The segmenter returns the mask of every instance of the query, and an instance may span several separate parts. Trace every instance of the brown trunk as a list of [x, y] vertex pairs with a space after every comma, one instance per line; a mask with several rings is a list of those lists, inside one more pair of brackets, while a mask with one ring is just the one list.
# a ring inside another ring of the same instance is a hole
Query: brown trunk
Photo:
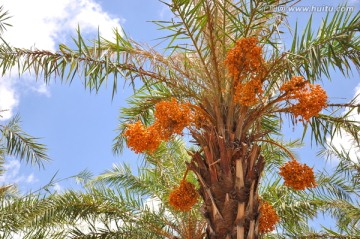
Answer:
[[192, 155], [192, 161], [189, 165], [190, 169], [194, 171], [197, 176], [200, 183], [200, 194], [204, 201], [203, 209], [203, 213], [208, 222], [206, 234], [208, 239], [256, 239], [260, 237], [257, 229], [259, 215], [258, 188], [260, 176], [264, 166], [264, 160], [260, 153], [260, 148], [256, 143], [250, 142], [237, 143], [230, 139], [226, 141], [223, 137], [219, 136], [214, 132], [205, 132], [201, 137], [206, 145], [201, 145], [204, 152], [197, 152]]

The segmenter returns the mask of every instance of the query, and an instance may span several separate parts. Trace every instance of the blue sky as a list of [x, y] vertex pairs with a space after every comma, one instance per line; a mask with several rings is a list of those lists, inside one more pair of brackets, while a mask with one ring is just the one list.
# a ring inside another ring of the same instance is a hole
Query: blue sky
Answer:
[[[41, 142], [47, 144], [49, 156], [53, 160], [45, 165], [45, 169], [39, 170], [35, 167], [27, 166], [13, 158], [6, 158], [8, 172], [0, 178], [0, 183], [18, 183], [23, 191], [36, 189], [47, 183], [58, 170], [57, 179], [65, 178], [76, 174], [85, 169], [89, 170], [95, 175], [100, 173], [111, 167], [113, 163], [128, 162], [134, 167], [139, 163], [138, 156], [126, 149], [123, 155], [115, 157], [112, 153], [112, 141], [116, 134], [115, 131], [119, 109], [125, 105], [125, 99], [131, 93], [128, 88], [120, 89], [114, 100], [111, 100], [111, 87], [101, 89], [97, 95], [84, 90], [82, 78], [76, 78], [71, 85], [63, 84], [58, 80], [54, 80], [47, 86], [42, 83], [40, 79], [37, 83], [30, 74], [19, 79], [14, 71], [11, 76], [7, 75], [0, 80], [0, 109], [10, 109], [4, 116], [3, 121], [12, 115], [19, 113], [23, 121], [22, 125], [25, 130], [34, 136], [41, 137]], [[150, 45], [156, 44], [155, 39], [165, 35], [157, 30], [157, 25], [146, 21], [168, 19], [171, 15], [167, 7], [156, 0], [77, 0], [5, 0], [1, 3], [14, 17], [9, 21], [14, 25], [2, 36], [15, 46], [28, 48], [33, 47], [50, 50], [56, 50], [59, 43], [71, 43], [71, 36], [75, 36], [75, 30], [78, 24], [89, 39], [96, 34], [98, 25], [103, 35], [107, 38], [111, 38], [112, 28], [122, 26], [126, 33], [136, 41]], [[359, 75], [355, 75], [351, 80], [345, 79], [335, 72], [333, 81], [325, 86], [331, 99], [337, 99], [341, 102], [345, 102], [352, 98], [355, 93], [355, 87], [359, 85]], [[324, 161], [316, 158], [316, 149], [310, 150], [306, 147], [297, 151], [300, 159], [319, 168], [324, 167]], [[302, 26], [312, 12], [290, 13], [290, 25], [297, 19]], [[326, 6], [330, 1], [303, 1], [300, 6]], [[291, 126], [286, 132], [287, 136], [293, 139], [299, 136], [301, 130]], [[56, 185], [57, 191], [75, 185], [69, 181], [64, 181]], [[317, 25], [325, 12], [314, 12], [315, 22]], [[354, 6], [357, 12], [359, 8], [359, 1], [347, 1], [349, 6]], [[332, 1], [334, 5], [342, 1]], [[284, 39], [285, 43], [290, 39]]]

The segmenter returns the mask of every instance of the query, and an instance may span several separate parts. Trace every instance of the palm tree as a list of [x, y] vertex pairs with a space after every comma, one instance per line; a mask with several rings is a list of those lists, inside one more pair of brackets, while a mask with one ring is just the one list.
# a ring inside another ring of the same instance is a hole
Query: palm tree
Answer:
[[[166, 4], [174, 14], [174, 18], [167, 22], [157, 22], [164, 31], [170, 32], [167, 53], [162, 55], [154, 49], [144, 47], [116, 31], [114, 42], [99, 37], [91, 47], [86, 44], [80, 33], [75, 41], [78, 49], [74, 50], [61, 44], [58, 52], [14, 48], [4, 42], [0, 47], [1, 67], [5, 71], [17, 65], [24, 71], [32, 70], [48, 83], [53, 75], [71, 81], [78, 72], [83, 73], [87, 88], [98, 90], [111, 74], [113, 78], [113, 96], [116, 92], [119, 75], [134, 82], [138, 78], [150, 92], [139, 106], [133, 109], [120, 127], [120, 133], [114, 146], [117, 151], [125, 138], [128, 145], [137, 152], [152, 154], [161, 141], [167, 141], [175, 134], [180, 134], [185, 125], [196, 148], [188, 151], [192, 159], [186, 164], [196, 177], [199, 185], [198, 191], [203, 201], [203, 216], [207, 221], [206, 238], [213, 239], [221, 238], [254, 239], [271, 230], [278, 219], [272, 207], [259, 198], [259, 184], [266, 165], [270, 163], [265, 154], [266, 148], [278, 148], [292, 160], [281, 169], [286, 185], [300, 190], [316, 186], [311, 169], [297, 163], [292, 153], [279, 139], [282, 117], [288, 116], [295, 125], [302, 122], [311, 133], [312, 139], [320, 145], [326, 145], [326, 137], [332, 137], [338, 132], [347, 131], [358, 144], [359, 123], [333, 113], [345, 106], [352, 110], [358, 108], [357, 104], [333, 103], [328, 101], [326, 93], [320, 86], [313, 84], [325, 76], [331, 79], [330, 68], [338, 69], [344, 76], [349, 76], [360, 64], [359, 37], [357, 33], [360, 27], [359, 13], [337, 12], [324, 18], [315, 35], [310, 19], [302, 35], [295, 31], [293, 41], [289, 49], [281, 47], [282, 32], [277, 29], [285, 25], [287, 17], [285, 12], [278, 12], [268, 6], [292, 5], [300, 1], [266, 1], [198, 0], [194, 1], [173, 0]], [[294, 169], [305, 173], [308, 184], [303, 185], [304, 180], [296, 180], [290, 171]], [[272, 216], [267, 219], [265, 211], [260, 211], [264, 204]], [[166, 106], [174, 107], [169, 112]], [[321, 112], [326, 107], [326, 113]]]

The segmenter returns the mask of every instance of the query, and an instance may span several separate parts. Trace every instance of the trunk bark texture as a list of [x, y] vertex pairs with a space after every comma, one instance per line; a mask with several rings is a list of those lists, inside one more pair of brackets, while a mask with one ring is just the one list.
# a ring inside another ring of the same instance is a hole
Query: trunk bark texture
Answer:
[[203, 213], [208, 222], [208, 226], [206, 231], [207, 239], [255, 239], [259, 238], [258, 228], [259, 208], [258, 187], [261, 174], [264, 168], [264, 159], [260, 153], [260, 146], [249, 140], [243, 140], [243, 142], [237, 142], [231, 134], [227, 139], [218, 135], [214, 129], [213, 131], [203, 133], [200, 141], [207, 145], [201, 145], [202, 151], [193, 153], [189, 167], [197, 176], [201, 186], [199, 192], [204, 201], [203, 209]]

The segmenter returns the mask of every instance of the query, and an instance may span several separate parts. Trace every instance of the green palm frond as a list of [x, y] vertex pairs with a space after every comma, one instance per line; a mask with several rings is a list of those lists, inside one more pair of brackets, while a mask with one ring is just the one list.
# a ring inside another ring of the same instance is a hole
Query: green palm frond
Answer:
[[312, 17], [308, 22], [301, 36], [295, 31], [293, 42], [290, 51], [286, 53], [288, 57], [284, 58], [290, 65], [284, 69], [293, 69], [295, 74], [304, 75], [311, 81], [318, 81], [323, 75], [331, 80], [330, 67], [337, 69], [345, 76], [349, 76], [353, 69], [359, 69], [360, 65], [360, 50], [359, 46], [360, 40], [358, 33], [360, 26], [360, 12], [335, 11], [331, 17], [329, 12], [318, 29], [315, 34], [312, 25]]
[[127, 205], [122, 205], [123, 196], [119, 190], [101, 189], [92, 189], [85, 193], [69, 191], [63, 194], [55, 194], [45, 199], [38, 195], [29, 195], [22, 198], [15, 199], [10, 203], [4, 201], [1, 212], [4, 219], [4, 225], [3, 230], [10, 231], [20, 228], [25, 232], [27, 230], [44, 229], [56, 225], [57, 227], [66, 228], [66, 226], [74, 226], [78, 220], [91, 220], [99, 215], [105, 214], [109, 216], [115, 215], [119, 218], [127, 218], [131, 216], [128, 212], [134, 208], [139, 209], [140, 205], [138, 199], [130, 194], [127, 195]]
[[95, 178], [95, 183], [101, 182], [110, 186], [120, 186], [127, 189], [131, 190], [141, 195], [145, 195], [151, 192], [149, 187], [154, 184], [149, 180], [134, 175], [129, 166], [123, 164], [121, 165], [113, 165], [113, 168], [111, 170], [107, 170], [103, 173]]
[[12, 155], [18, 157], [22, 160], [24, 160], [28, 163], [35, 164], [42, 166], [44, 161], [48, 161], [49, 159], [46, 153], [46, 146], [37, 142], [38, 139], [33, 137], [29, 135], [21, 129], [20, 124], [20, 116], [15, 116], [5, 125], [0, 125], [1, 137], [1, 143], [5, 144], [6, 150], [6, 154]]
[[118, 85], [117, 80], [119, 76], [129, 79], [132, 84], [136, 78], [150, 84], [154, 82], [165, 82], [168, 86], [172, 86], [176, 85], [184, 91], [191, 91], [187, 85], [179, 79], [190, 78], [186, 71], [176, 65], [176, 58], [167, 58], [157, 52], [153, 49], [146, 49], [117, 31], [114, 32], [115, 38], [115, 43], [99, 37], [93, 45], [87, 45], [85, 41], [78, 30], [78, 37], [73, 39], [77, 49], [73, 50], [65, 45], [61, 44], [57, 53], [41, 50], [32, 50], [16, 48], [9, 46], [5, 41], [0, 47], [0, 55], [1, 61], [0, 66], [3, 70], [3, 74], [8, 70], [16, 66], [21, 74], [27, 71], [33, 71], [37, 77], [42, 76], [46, 84], [54, 77], [60, 77], [62, 80], [72, 82], [77, 74], [81, 75], [84, 79], [86, 87], [92, 90], [97, 90], [112, 76], [113, 83], [112, 86], [114, 96], [117, 91]]
[[360, 134], [359, 136], [360, 125], [358, 121], [347, 118], [347, 115], [341, 116], [335, 116], [320, 114], [316, 117], [314, 117], [310, 120], [309, 125], [305, 128], [304, 135], [309, 128], [311, 131], [311, 135], [313, 140], [318, 144], [324, 145], [329, 139], [332, 140], [334, 136], [338, 136], [347, 133], [353, 139], [355, 144], [360, 144]]
[[352, 197], [354, 196], [354, 191], [356, 194], [356, 188], [353, 187], [349, 182], [345, 176], [340, 173], [326, 173], [325, 171], [317, 175], [317, 180], [318, 186], [315, 188], [310, 190], [316, 194], [319, 195], [323, 195], [323, 199], [330, 198], [334, 198], [342, 200], [346, 200], [350, 202], [352, 201]]
[[344, 232], [353, 230], [353, 235], [357, 235], [360, 236], [360, 230], [358, 229], [360, 225], [360, 202], [357, 202], [357, 204], [352, 204], [351, 202], [344, 200], [337, 200], [327, 203], [325, 209], [327, 213], [328, 213], [337, 219], [337, 226], [341, 232]]
[[181, 179], [185, 170], [184, 161], [188, 160], [187, 152], [182, 141], [178, 139], [163, 146], [153, 155], [147, 159], [147, 166], [141, 169], [135, 177], [129, 167], [114, 165], [114, 168], [89, 181], [87, 173], [81, 173], [80, 177], [84, 175], [87, 182], [82, 191], [68, 190], [62, 193], [45, 195], [41, 193], [25, 195], [24, 197], [14, 197], [9, 201], [3, 200], [0, 206], [0, 214], [4, 227], [0, 229], [0, 233], [11, 232], [18, 235], [24, 235], [24, 238], [134, 238], [166, 238], [173, 239], [177, 235], [182, 235], [188, 226], [188, 220], [191, 220], [193, 226], [202, 232], [204, 228], [204, 222], [194, 209], [189, 213], [178, 212], [170, 207], [167, 201], [168, 193]]

